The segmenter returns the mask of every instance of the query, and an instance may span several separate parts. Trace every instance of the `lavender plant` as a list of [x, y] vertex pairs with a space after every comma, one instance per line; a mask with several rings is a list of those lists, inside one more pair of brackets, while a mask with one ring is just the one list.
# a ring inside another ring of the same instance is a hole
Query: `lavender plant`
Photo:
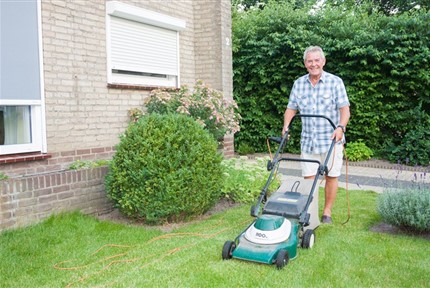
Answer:
[[220, 91], [211, 88], [207, 86], [199, 79], [192, 89], [185, 85], [178, 90], [166, 89], [157, 89], [152, 91], [145, 102], [147, 113], [157, 113], [161, 114], [176, 113], [185, 114], [192, 117], [217, 140], [221, 139], [226, 133], [235, 133], [240, 130], [239, 121], [241, 119], [236, 102], [232, 100], [225, 99]]
[[427, 178], [427, 172], [422, 172], [418, 176], [416, 172], [413, 179], [407, 185], [403, 184], [393, 187], [386, 188], [383, 193], [378, 196], [377, 205], [377, 211], [385, 222], [404, 229], [421, 232], [430, 232], [430, 183]]

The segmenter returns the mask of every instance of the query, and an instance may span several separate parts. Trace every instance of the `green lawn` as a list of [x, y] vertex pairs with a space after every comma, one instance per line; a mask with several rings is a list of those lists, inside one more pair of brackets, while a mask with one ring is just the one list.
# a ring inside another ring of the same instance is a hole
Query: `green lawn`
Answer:
[[350, 191], [351, 219], [346, 225], [339, 224], [347, 218], [345, 191], [340, 189], [333, 216], [336, 224], [322, 226], [316, 230], [316, 242], [313, 249], [299, 251], [299, 256], [282, 270], [277, 270], [274, 265], [270, 266], [235, 260], [223, 261], [220, 256], [225, 240], [232, 240], [253, 220], [249, 215], [249, 204], [215, 214], [204, 220], [191, 222], [174, 231], [168, 233], [156, 228], [129, 226], [100, 221], [92, 217], [74, 213], [52, 217], [43, 223], [27, 228], [4, 232], [0, 236], [0, 287], [391, 287], [430, 287], [430, 241], [417, 237], [376, 233], [368, 230], [380, 220], [375, 210], [376, 194], [372, 192]]

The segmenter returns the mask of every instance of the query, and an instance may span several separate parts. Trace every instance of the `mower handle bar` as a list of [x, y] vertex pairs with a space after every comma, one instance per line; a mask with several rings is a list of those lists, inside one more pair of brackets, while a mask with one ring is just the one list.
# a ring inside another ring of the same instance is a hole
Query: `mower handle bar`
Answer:
[[[280, 161], [287, 161], [306, 162], [315, 163], [319, 165], [318, 169], [317, 174], [321, 175], [328, 174], [328, 169], [327, 165], [335, 144], [336, 140], [334, 138], [327, 153], [327, 157], [322, 165], [318, 160], [281, 157], [279, 157], [288, 141], [288, 133], [286, 133], [281, 137], [269, 137], [269, 140], [279, 143], [279, 146], [274, 156], [273, 161], [268, 160], [267, 169], [271, 172], [267, 181], [264, 187], [261, 192], [256, 204], [251, 207], [251, 216], [257, 217], [259, 212], [261, 203], [266, 199], [268, 188], [272, 181], [277, 169], [273, 169], [273, 167], [277, 166]], [[306, 217], [308, 209], [313, 198], [314, 191], [319, 177], [315, 177], [309, 197], [301, 217], [300, 218], [300, 222], [307, 222], [309, 217]], [[322, 115], [302, 114], [295, 114], [291, 120], [288, 130], [289, 130], [295, 118], [322, 118], [327, 120], [335, 131], [336, 126], [331, 119], [327, 117]]]
[[335, 131], [336, 127], [336, 126], [333, 121], [329, 118], [323, 115], [304, 114], [303, 114], [295, 114], [292, 119], [289, 125], [289, 126], [288, 130], [290, 128], [292, 124], [294, 119], [297, 118], [319, 118], [326, 119], [330, 124]]

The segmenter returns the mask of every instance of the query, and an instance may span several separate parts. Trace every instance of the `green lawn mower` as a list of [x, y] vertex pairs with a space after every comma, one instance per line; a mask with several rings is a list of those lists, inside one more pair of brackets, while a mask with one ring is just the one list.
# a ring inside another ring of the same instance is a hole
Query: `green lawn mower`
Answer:
[[[335, 139], [331, 144], [325, 160], [323, 164], [316, 160], [308, 159], [281, 157], [288, 140], [288, 132], [282, 137], [269, 137], [270, 141], [280, 144], [273, 159], [268, 161], [267, 168], [271, 173], [255, 205], [251, 207], [251, 216], [257, 218], [233, 241], [226, 241], [222, 250], [222, 259], [227, 260], [233, 258], [267, 264], [276, 264], [277, 269], [282, 269], [290, 260], [296, 258], [298, 247], [307, 248], [312, 248], [315, 241], [315, 229], [320, 225], [318, 209], [318, 194], [314, 198], [314, 193], [318, 186], [319, 177], [328, 173], [327, 164], [334, 147]], [[276, 175], [281, 161], [312, 162], [318, 164], [317, 176], [312, 180], [303, 179], [292, 181], [283, 181], [280, 187], [267, 200], [268, 188]], [[291, 124], [295, 118], [313, 117], [326, 119], [335, 130], [336, 126], [328, 117], [318, 115], [298, 114], [293, 117]], [[264, 204], [261, 214], [259, 207]]]

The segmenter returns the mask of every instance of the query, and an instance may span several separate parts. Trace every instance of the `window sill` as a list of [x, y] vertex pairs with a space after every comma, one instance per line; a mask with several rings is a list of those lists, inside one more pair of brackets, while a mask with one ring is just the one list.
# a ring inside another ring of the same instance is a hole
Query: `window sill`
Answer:
[[168, 87], [150, 86], [131, 85], [123, 84], [114, 84], [108, 83], [107, 86], [108, 88], [115, 89], [119, 89], [138, 90], [151, 91], [157, 89], [167, 89], [178, 90], [177, 88], [173, 87]]
[[6, 155], [0, 155], [0, 164], [8, 164], [22, 162], [35, 161], [47, 159], [52, 157], [52, 154], [46, 154], [38, 152], [33, 153], [14, 154]]

